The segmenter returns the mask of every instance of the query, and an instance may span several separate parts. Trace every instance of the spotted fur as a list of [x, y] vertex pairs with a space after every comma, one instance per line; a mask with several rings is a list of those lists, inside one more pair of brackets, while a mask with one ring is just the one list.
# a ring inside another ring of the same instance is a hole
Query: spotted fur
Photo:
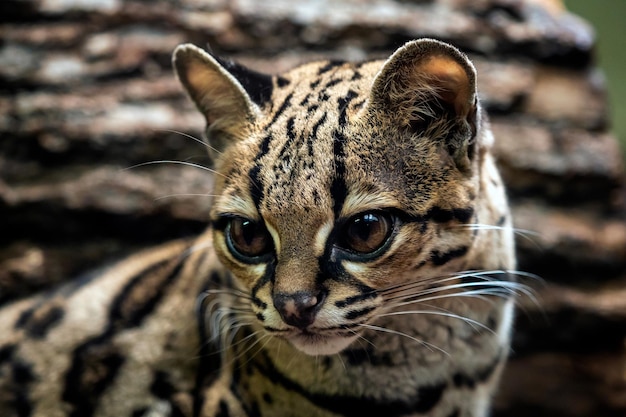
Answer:
[[493, 138], [477, 98], [475, 68], [459, 50], [435, 40], [418, 40], [404, 45], [387, 60], [356, 63], [325, 61], [307, 64], [277, 76], [264, 75], [213, 56], [192, 45], [182, 45], [173, 54], [177, 76], [207, 121], [207, 144], [215, 162], [216, 182], [208, 232], [193, 242], [176, 242], [144, 253], [47, 294], [14, 303], [0, 312], [0, 415], [17, 416], [486, 416], [509, 346], [513, 296], [521, 289], [513, 278], [515, 263], [510, 216], [502, 184], [490, 152]]

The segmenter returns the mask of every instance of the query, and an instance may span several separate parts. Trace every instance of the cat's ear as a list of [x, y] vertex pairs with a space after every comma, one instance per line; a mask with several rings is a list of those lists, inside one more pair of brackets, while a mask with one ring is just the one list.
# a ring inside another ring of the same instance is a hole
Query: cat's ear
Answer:
[[242, 139], [247, 127], [258, 117], [261, 106], [270, 98], [272, 90], [272, 78], [268, 75], [257, 73], [237, 64], [224, 61], [191, 44], [185, 44], [177, 47], [173, 55], [173, 64], [176, 74], [186, 91], [206, 120], [207, 126], [207, 136], [210, 145], [216, 152], [222, 152], [233, 140]]
[[476, 89], [476, 73], [473, 65], [464, 54], [452, 46], [439, 41], [428, 39], [423, 39], [407, 43], [399, 49], [386, 61], [373, 83], [370, 100], [370, 108], [377, 113], [383, 112], [387, 118], [391, 118], [398, 127], [414, 135], [427, 137], [441, 142], [442, 147], [452, 158], [456, 166], [463, 171], [469, 170], [474, 152], [479, 113]]

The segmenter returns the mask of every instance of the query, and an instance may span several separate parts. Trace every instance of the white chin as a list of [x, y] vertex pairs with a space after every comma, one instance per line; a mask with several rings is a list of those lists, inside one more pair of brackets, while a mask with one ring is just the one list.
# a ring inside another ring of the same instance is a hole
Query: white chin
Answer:
[[294, 347], [304, 353], [312, 356], [327, 355], [333, 355], [339, 353], [350, 345], [358, 336], [345, 337], [314, 335], [299, 334], [288, 339]]

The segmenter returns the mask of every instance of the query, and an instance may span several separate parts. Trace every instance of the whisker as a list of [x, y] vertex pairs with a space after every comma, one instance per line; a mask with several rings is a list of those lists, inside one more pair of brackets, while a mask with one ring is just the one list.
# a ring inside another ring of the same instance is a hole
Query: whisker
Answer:
[[[516, 297], [520, 293], [531, 296], [529, 288], [523, 284], [505, 281], [492, 281], [487, 283], [483, 282], [471, 282], [445, 285], [437, 288], [433, 288], [412, 294], [402, 295], [388, 298], [391, 300], [396, 299], [408, 299], [421, 297], [425, 295], [430, 295], [445, 291], [463, 289], [468, 288], [479, 287], [480, 289], [474, 291], [484, 292], [485, 294], [492, 293], [498, 293], [507, 296], [515, 295]], [[457, 295], [460, 293], [452, 293], [451, 295]]]
[[462, 297], [467, 298], [473, 298], [480, 299], [487, 302], [492, 302], [484, 297], [488, 295], [504, 298], [509, 298], [510, 294], [511, 293], [499, 291], [496, 289], [482, 289], [478, 290], [465, 291], [457, 293], [435, 295], [428, 297], [418, 298], [414, 300], [403, 303], [399, 303], [399, 306], [403, 306], [413, 304], [444, 299], [453, 298], [458, 298]]
[[509, 271], [499, 270], [491, 270], [475, 271], [469, 270], [471, 271], [463, 271], [444, 277], [436, 277], [405, 283], [397, 284], [378, 291], [381, 294], [387, 295], [396, 292], [404, 292], [411, 289], [439, 284], [447, 282], [471, 277], [484, 279], [486, 281], [493, 281], [497, 280], [489, 275], [505, 274]]
[[[266, 333], [259, 338], [256, 338], [254, 342], [248, 348], [241, 352], [236, 356], [233, 359], [232, 363], [238, 359], [239, 359], [244, 355], [252, 350], [253, 348], [258, 347], [256, 351], [249, 355], [245, 361], [239, 364], [240, 369], [241, 368], [253, 359], [259, 352], [263, 351], [272, 338], [272, 336]], [[256, 335], [260, 333], [264, 333], [262, 331], [258, 331], [252, 334]], [[260, 342], [265, 342], [260, 346], [258, 345], [262, 343]]]
[[[248, 336], [242, 340], [233, 344], [232, 341], [241, 328], [247, 327], [248, 325], [240, 320], [240, 318], [247, 318], [242, 315], [235, 316], [224, 314], [220, 312], [209, 317], [209, 321], [215, 325], [213, 326], [209, 326], [211, 335], [204, 340], [200, 349], [200, 350], [208, 345], [213, 344], [217, 349], [211, 351], [211, 354], [219, 354], [223, 356], [230, 351], [230, 348], [244, 342], [249, 337], [253, 337], [256, 333]], [[228, 321], [224, 323], [224, 320], [230, 320]], [[248, 319], [252, 319], [251, 315]]]
[[[535, 238], [541, 237], [541, 233], [532, 230], [510, 227], [514, 234], [519, 236], [525, 239], [530, 242], [537, 247], [540, 248], [541, 246]], [[468, 224], [460, 225], [460, 227], [466, 227], [472, 230], [504, 230], [509, 228], [505, 226], [500, 226], [485, 224], [479, 224]]]
[[150, 165], [165, 164], [170, 164], [187, 166], [207, 171], [213, 174], [222, 176], [222, 177], [226, 178], [226, 176], [216, 170], [197, 164], [189, 162], [172, 160], [160, 160], [158, 161], [151, 161], [138, 164], [122, 169], [122, 171], [125, 171], [141, 167]]
[[544, 284], [544, 280], [539, 275], [524, 271], [516, 270], [505, 270], [506, 273], [513, 275], [532, 279], [539, 283]]
[[441, 352], [447, 356], [450, 356], [450, 354], [441, 348], [440, 348], [435, 345], [402, 332], [374, 325], [368, 324], [360, 324], [359, 326], [367, 329], [382, 332], [400, 336], [405, 337], [418, 343], [426, 347], [432, 351], [437, 350]]
[[346, 370], [347, 372], [347, 367], [344, 360], [343, 359], [340, 353], [339, 353], [335, 355], [338, 359], [342, 366], [345, 372]]
[[208, 289], [203, 292], [208, 295], [223, 294], [230, 295], [234, 297], [241, 298], [248, 300], [252, 300], [252, 296], [245, 291], [234, 288], [221, 288], [217, 289]]
[[483, 281], [492, 281], [489, 277], [483, 278], [483, 275], [487, 276], [490, 272], [492, 275], [494, 271], [486, 271], [479, 273], [463, 273], [458, 275], [454, 275], [444, 278], [436, 278], [415, 282], [404, 283], [393, 286], [378, 292], [382, 295], [391, 298], [397, 293], [404, 294], [408, 291], [417, 289], [423, 287], [428, 287], [424, 292], [438, 292], [445, 288], [449, 288], [447, 285], [445, 286], [434, 287], [434, 285], [442, 284], [451, 281], [457, 281], [457, 280], [471, 277], [485, 279]]
[[222, 153], [214, 147], [209, 144], [205, 141], [183, 132], [175, 130], [169, 129], [152, 129], [155, 131], [160, 131], [172, 133], [180, 135], [199, 143], [205, 147], [219, 154], [223, 154]]
[[258, 330], [248, 335], [242, 339], [234, 343], [233, 342], [236, 336], [236, 333], [241, 329], [250, 325], [243, 323], [237, 323], [235, 327], [236, 331], [232, 333], [226, 341], [224, 348], [224, 350], [235, 347], [244, 343], [262, 333], [262, 330]]
[[[459, 227], [467, 227], [472, 229], [485, 230], [504, 230], [510, 228], [506, 226], [501, 226], [486, 224], [476, 223], [474, 224], [464, 224]], [[538, 232], [532, 230], [510, 227], [516, 234], [523, 235], [537, 236], [538, 237], [542, 235]]]
[[[379, 294], [389, 297], [399, 293], [404, 293], [422, 287], [429, 287], [426, 291], [439, 291], [447, 287], [443, 286], [437, 288], [433, 288], [434, 285], [440, 284], [461, 279], [474, 278], [482, 280], [484, 283], [477, 283], [485, 286], [487, 282], [492, 285], [498, 285], [498, 283], [506, 283], [510, 282], [497, 279], [492, 275], [512, 275], [535, 279], [542, 283], [542, 278], [534, 274], [526, 272], [514, 270], [485, 270], [483, 271], [463, 271], [443, 278], [439, 277], [415, 282], [397, 284], [378, 291]], [[524, 285], [517, 283], [513, 283], [517, 285]], [[524, 286], [529, 290], [531, 288]]]
[[435, 315], [458, 319], [466, 323], [476, 331], [481, 328], [495, 334], [493, 330], [484, 324], [472, 319], [463, 316], [448, 312], [431, 310], [409, 310], [405, 311], [401, 311], [385, 313], [380, 314], [376, 317], [378, 317], [408, 315], [416, 314], [414, 315], [423, 314]]
[[178, 194], [171, 194], [158, 197], [155, 198], [154, 201], [157, 201], [168, 198], [181, 197], [217, 197], [220, 195], [212, 194], [192, 193], [182, 193]]
[[200, 242], [195, 244], [186, 250], [184, 256], [189, 256], [194, 253], [200, 251], [207, 249], [209, 249], [213, 247], [212, 243], [208, 242], [209, 243], [204, 243]]

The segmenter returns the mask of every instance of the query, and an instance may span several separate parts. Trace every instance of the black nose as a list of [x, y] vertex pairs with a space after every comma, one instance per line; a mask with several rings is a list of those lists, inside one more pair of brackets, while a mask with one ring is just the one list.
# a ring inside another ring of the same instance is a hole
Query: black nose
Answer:
[[326, 298], [326, 293], [322, 291], [316, 294], [304, 291], [292, 293], [278, 293], [274, 294], [273, 299], [274, 306], [280, 314], [285, 323], [302, 329], [306, 328], [313, 323], [317, 314]]

